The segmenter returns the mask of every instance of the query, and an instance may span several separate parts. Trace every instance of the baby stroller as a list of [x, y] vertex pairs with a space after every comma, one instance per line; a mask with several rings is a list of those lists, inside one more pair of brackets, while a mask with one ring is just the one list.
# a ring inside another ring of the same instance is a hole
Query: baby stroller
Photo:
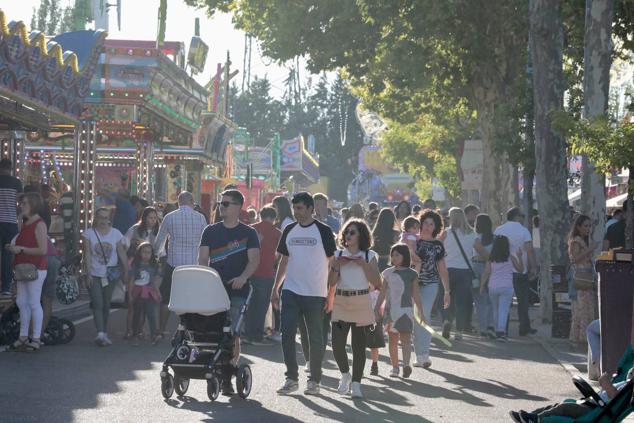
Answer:
[[[161, 392], [165, 399], [170, 398], [176, 390], [178, 396], [185, 395], [189, 386], [190, 379], [201, 379], [207, 381], [207, 395], [212, 402], [219, 397], [221, 382], [231, 382], [232, 377], [236, 376], [236, 386], [238, 395], [243, 398], [247, 398], [251, 391], [252, 383], [252, 373], [248, 364], [236, 366], [232, 363], [234, 352], [235, 335], [240, 331], [251, 293], [240, 310], [238, 320], [233, 326], [229, 317], [230, 301], [219, 275], [215, 270], [204, 266], [179, 266], [174, 270], [169, 305], [169, 309], [179, 315], [180, 322], [172, 343], [173, 347], [162, 367], [161, 375]], [[168, 371], [171, 367], [173, 375]]]

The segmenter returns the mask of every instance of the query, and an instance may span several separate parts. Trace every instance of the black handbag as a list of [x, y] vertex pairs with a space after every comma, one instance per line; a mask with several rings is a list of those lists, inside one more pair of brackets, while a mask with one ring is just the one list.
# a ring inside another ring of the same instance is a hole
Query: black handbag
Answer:
[[386, 346], [386, 345], [383, 333], [383, 323], [381, 318], [373, 325], [371, 325], [366, 328], [366, 348], [382, 348]]

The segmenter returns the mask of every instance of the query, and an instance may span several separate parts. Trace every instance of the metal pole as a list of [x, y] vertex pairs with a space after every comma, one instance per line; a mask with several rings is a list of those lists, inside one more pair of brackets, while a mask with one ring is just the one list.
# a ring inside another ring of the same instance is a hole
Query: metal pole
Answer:
[[73, 156], [73, 183], [74, 187], [73, 198], [73, 247], [77, 252], [79, 249], [79, 244], [80, 234], [79, 230], [80, 226], [81, 188], [81, 184], [80, 180], [81, 176], [81, 132], [83, 124], [78, 125], [80, 126], [75, 126], [74, 135], [74, 149], [75, 153]]

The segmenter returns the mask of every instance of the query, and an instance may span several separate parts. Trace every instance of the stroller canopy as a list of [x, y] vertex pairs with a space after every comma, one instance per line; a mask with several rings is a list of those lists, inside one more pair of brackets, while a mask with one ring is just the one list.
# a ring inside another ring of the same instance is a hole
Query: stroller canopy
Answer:
[[175, 269], [173, 273], [169, 306], [169, 310], [173, 311], [178, 314], [193, 313], [209, 316], [229, 310], [230, 306], [230, 300], [219, 275], [215, 270], [205, 266], [195, 266], [180, 266]]

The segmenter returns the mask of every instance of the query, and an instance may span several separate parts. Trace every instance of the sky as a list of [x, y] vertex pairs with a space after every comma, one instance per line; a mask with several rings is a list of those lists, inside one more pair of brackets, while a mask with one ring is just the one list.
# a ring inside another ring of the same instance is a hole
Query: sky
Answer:
[[[209, 19], [203, 10], [198, 10], [186, 6], [182, 0], [168, 0], [166, 32], [166, 41], [183, 41], [188, 49], [190, 39], [194, 34], [194, 18], [200, 17], [200, 36], [209, 47], [209, 52], [204, 72], [195, 76], [196, 80], [204, 86], [215, 72], [217, 63], [225, 61], [228, 49], [232, 63], [231, 69], [237, 69], [241, 72], [233, 79], [241, 86], [243, 70], [244, 44], [244, 32], [235, 29], [228, 14], [216, 14], [213, 19]], [[111, 9], [109, 38], [122, 39], [156, 40], [157, 19], [159, 0], [122, 0], [122, 9], [121, 30], [117, 29], [115, 8]], [[268, 76], [272, 86], [271, 94], [279, 99], [284, 94], [284, 81], [288, 76], [288, 69], [272, 63], [270, 59], [261, 56], [255, 40], [252, 41], [251, 78]], [[9, 21], [22, 20], [29, 26], [34, 8], [39, 6], [41, 0], [0, 0], [0, 7], [5, 13]], [[61, 7], [72, 4], [75, 0], [60, 0]], [[302, 68], [299, 75], [306, 75], [306, 70]], [[115, 4], [115, 0], [108, 2]]]

